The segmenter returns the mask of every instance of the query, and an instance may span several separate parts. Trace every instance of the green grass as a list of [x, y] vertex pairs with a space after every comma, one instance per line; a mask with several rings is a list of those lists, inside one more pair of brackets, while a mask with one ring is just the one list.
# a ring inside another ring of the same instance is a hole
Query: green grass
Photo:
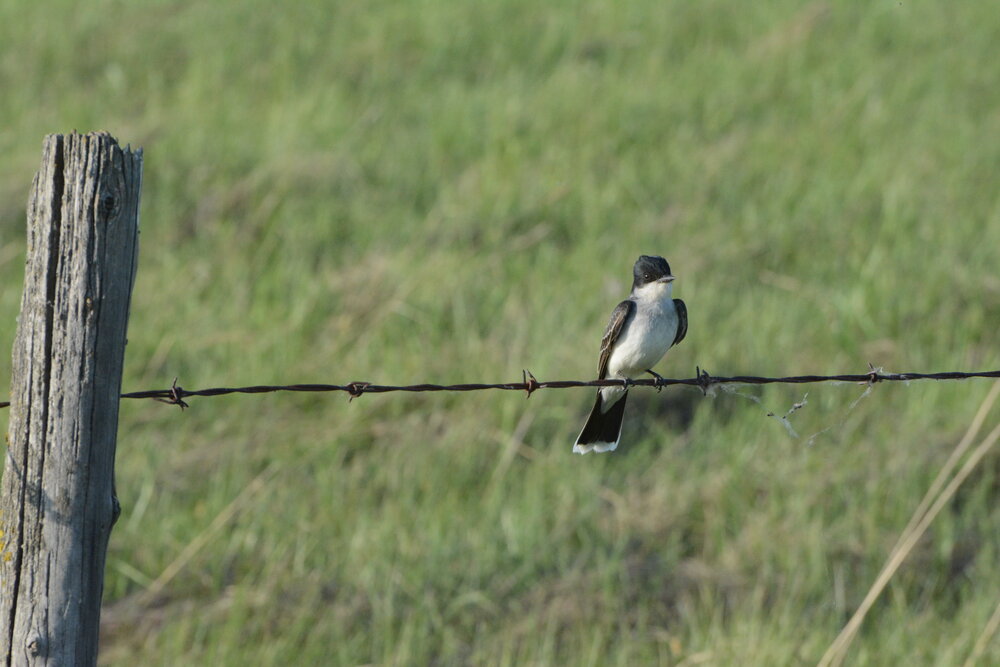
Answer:
[[[716, 374], [864, 372], [868, 360], [891, 371], [1000, 368], [1000, 204], [995, 175], [1000, 165], [1000, 25], [987, 4], [731, 2], [342, 2], [338, 3], [22, 2], [0, 0], [0, 350], [12, 344], [22, 278], [24, 204], [45, 133], [104, 129], [145, 151], [141, 249], [125, 367], [125, 390], [165, 387], [176, 375], [184, 387], [294, 382], [515, 381], [526, 366], [541, 380], [591, 377], [607, 315], [628, 290], [630, 265], [641, 252], [666, 255], [690, 312], [689, 336], [658, 369], [668, 376], [690, 376], [697, 364]], [[807, 406], [792, 416], [798, 441], [764, 413], [786, 411], [806, 388], [748, 389], [763, 405], [726, 392], [706, 400], [696, 389], [634, 392], [621, 448], [612, 456], [574, 457], [569, 449], [590, 405], [591, 391], [363, 396], [287, 395], [194, 400], [186, 413], [151, 402], [125, 402], [121, 410], [117, 482], [124, 513], [111, 538], [101, 658], [105, 664], [487, 664], [491, 665], [796, 664], [815, 663], [867, 591], [893, 542], [989, 388], [986, 381], [880, 386], [850, 410], [862, 387], [810, 386]], [[858, 665], [961, 664], [997, 603], [1000, 577], [1000, 460], [994, 453], [937, 521], [871, 613], [848, 655]], [[196, 540], [173, 577], [161, 578]]]

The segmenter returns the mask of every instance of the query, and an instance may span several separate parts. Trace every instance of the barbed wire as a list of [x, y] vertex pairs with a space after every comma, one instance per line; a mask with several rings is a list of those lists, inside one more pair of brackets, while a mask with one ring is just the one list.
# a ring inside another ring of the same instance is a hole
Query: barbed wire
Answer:
[[[664, 387], [676, 385], [696, 386], [707, 394], [713, 385], [730, 384], [802, 384], [828, 382], [853, 382], [871, 385], [881, 382], [906, 382], [920, 380], [961, 380], [975, 378], [1000, 378], [1000, 370], [965, 372], [957, 371], [933, 372], [887, 373], [869, 363], [869, 372], [861, 374], [805, 375], [779, 377], [739, 376], [713, 376], [703, 369], [696, 368], [696, 376], [689, 378], [665, 378], [658, 376], [651, 379], [622, 380], [610, 379], [583, 381], [572, 380], [540, 381], [528, 370], [523, 370], [521, 382], [495, 383], [386, 385], [357, 381], [342, 385], [330, 384], [259, 385], [239, 387], [218, 387], [195, 390], [187, 390], [178, 385], [176, 378], [170, 388], [124, 393], [120, 398], [135, 399], [151, 399], [185, 408], [190, 406], [184, 399], [194, 397], [210, 397], [234, 394], [256, 394], [280, 392], [316, 393], [331, 392], [344, 392], [349, 394], [349, 401], [366, 394], [397, 392], [463, 392], [489, 390], [524, 391], [529, 398], [533, 392], [542, 389], [561, 389], [581, 387], [632, 386], [650, 386], [660, 390]], [[0, 408], [8, 407], [10, 402], [0, 402]]]

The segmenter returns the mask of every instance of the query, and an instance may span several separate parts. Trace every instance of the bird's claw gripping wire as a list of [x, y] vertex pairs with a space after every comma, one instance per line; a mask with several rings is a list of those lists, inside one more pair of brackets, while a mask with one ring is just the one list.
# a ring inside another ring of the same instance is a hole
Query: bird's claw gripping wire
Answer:
[[647, 369], [647, 373], [653, 376], [655, 381], [653, 386], [656, 387], [658, 393], [660, 393], [664, 385], [665, 380], [662, 376], [650, 369]]

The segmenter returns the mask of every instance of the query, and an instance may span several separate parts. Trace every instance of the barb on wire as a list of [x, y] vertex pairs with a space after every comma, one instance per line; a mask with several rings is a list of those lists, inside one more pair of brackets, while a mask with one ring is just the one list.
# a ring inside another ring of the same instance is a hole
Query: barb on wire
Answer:
[[[176, 380], [166, 389], [122, 393], [121, 398], [138, 399], [151, 399], [185, 408], [190, 407], [184, 399], [192, 397], [208, 397], [232, 394], [255, 394], [279, 392], [346, 392], [350, 401], [365, 394], [397, 392], [463, 392], [489, 390], [524, 391], [529, 398], [536, 390], [615, 386], [649, 386], [659, 388], [674, 385], [696, 386], [706, 395], [713, 385], [732, 384], [803, 384], [827, 382], [853, 382], [871, 386], [879, 382], [927, 380], [961, 380], [973, 378], [1000, 378], [1000, 370], [967, 372], [953, 371], [929, 373], [887, 373], [869, 363], [869, 372], [860, 374], [818, 375], [805, 375], [777, 377], [741, 376], [712, 376], [700, 367], [696, 369], [696, 376], [691, 378], [663, 378], [626, 380], [610, 379], [583, 381], [572, 380], [540, 381], [527, 369], [522, 372], [522, 382], [498, 383], [383, 385], [360, 381], [351, 382], [345, 385], [324, 384], [261, 385], [238, 387], [219, 387], [196, 390], [187, 390], [178, 385]], [[10, 402], [0, 402], [0, 408], [8, 407]]]

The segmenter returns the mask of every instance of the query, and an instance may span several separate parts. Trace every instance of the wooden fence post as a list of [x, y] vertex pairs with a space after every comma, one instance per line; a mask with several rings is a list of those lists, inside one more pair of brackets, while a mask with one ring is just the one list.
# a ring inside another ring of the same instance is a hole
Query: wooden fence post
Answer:
[[113, 471], [126, 326], [136, 269], [142, 152], [123, 149], [107, 133], [50, 135], [44, 141], [41, 167], [34, 181], [27, 211], [27, 254], [24, 289], [14, 346], [8, 440], [0, 498], [0, 658], [7, 664], [92, 665], [96, 663], [103, 576], [109, 534], [120, 510], [114, 492]]

